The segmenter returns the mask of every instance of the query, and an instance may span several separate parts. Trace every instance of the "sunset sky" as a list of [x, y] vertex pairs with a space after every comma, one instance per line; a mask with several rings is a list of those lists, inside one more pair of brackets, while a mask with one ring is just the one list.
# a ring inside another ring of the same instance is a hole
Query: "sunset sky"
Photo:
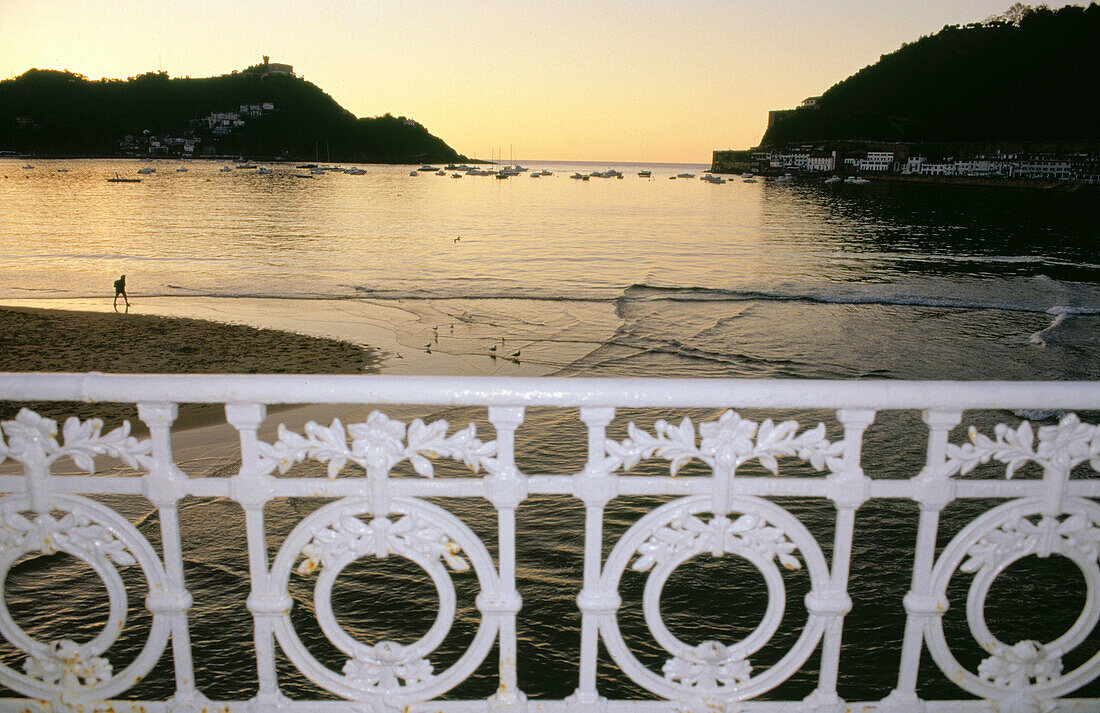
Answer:
[[792, 107], [907, 43], [947, 25], [974, 22], [1004, 11], [1012, 0], [630, 0], [429, 0], [387, 1], [191, 0], [171, 3], [104, 0], [0, 0], [0, 78], [16, 76], [32, 67], [70, 70], [93, 78], [122, 78], [161, 68], [172, 76], [213, 76], [258, 63], [264, 53], [320, 87], [358, 117], [390, 113], [414, 118], [461, 153], [483, 159], [500, 150], [505, 158], [709, 163], [712, 150], [755, 146], [765, 130], [768, 110]]

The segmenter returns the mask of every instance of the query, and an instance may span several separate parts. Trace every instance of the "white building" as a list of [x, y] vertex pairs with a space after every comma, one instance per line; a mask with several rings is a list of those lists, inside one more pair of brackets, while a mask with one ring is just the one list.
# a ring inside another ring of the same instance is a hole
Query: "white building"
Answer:
[[949, 159], [942, 162], [930, 162], [926, 161], [921, 164], [919, 171], [920, 175], [943, 176], [951, 176], [956, 175], [956, 165], [953, 159]]
[[1067, 161], [1052, 159], [1033, 159], [1017, 161], [1010, 165], [1010, 176], [1017, 178], [1056, 180], [1068, 180], [1071, 176], [1071, 164]]
[[813, 153], [808, 156], [807, 160], [806, 171], [811, 172], [831, 172], [836, 170], [836, 151], [826, 153]]
[[807, 170], [809, 156], [809, 152], [805, 150], [794, 150], [777, 153], [773, 152], [770, 156], [770, 165], [774, 168], [792, 168], [802, 170]]
[[860, 159], [856, 166], [859, 171], [864, 171], [885, 172], [891, 169], [894, 159], [894, 152], [881, 152], [869, 151], [865, 159]]
[[999, 173], [1001, 168], [1001, 162], [982, 158], [975, 158], [971, 159], [959, 160], [955, 161], [956, 174], [966, 176], [984, 176]]

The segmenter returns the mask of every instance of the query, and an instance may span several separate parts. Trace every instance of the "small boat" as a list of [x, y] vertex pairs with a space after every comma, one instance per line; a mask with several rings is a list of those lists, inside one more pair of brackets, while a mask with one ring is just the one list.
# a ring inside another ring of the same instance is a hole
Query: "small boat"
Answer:
[[503, 180], [508, 178], [511, 174], [505, 171], [501, 171], [495, 175], [495, 178]]
[[862, 185], [870, 183], [870, 180], [860, 177], [853, 176], [848, 178], [843, 181], [847, 184]]
[[271, 170], [264, 167], [260, 167], [255, 170], [255, 174], [260, 175], [267, 175], [271, 173]]
[[138, 174], [148, 175], [156, 172], [156, 168], [145, 167], [138, 170]]
[[24, 165], [22, 168], [26, 170], [34, 169], [35, 167], [34, 165], [26, 164], [28, 165]]
[[106, 178], [107, 182], [118, 183], [132, 183], [141, 182], [142, 179], [138, 178], [123, 178], [116, 172], [114, 178]]
[[578, 172], [570, 176], [571, 179], [586, 179], [587, 177], [582, 174]]
[[58, 169], [58, 172], [69, 172], [69, 169], [65, 168], [62, 168]]
[[436, 173], [437, 176], [443, 176], [447, 175], [445, 171], [441, 170], [438, 170]]
[[431, 172], [435, 172], [439, 170], [437, 168], [427, 164], [423, 164], [418, 170], [420, 171]]
[[750, 178], [743, 178], [743, 183], [758, 183], [757, 179], [753, 177], [748, 177]]
[[224, 166], [219, 169], [220, 172], [230, 172], [233, 170], [232, 167], [228, 166]]
[[309, 173], [305, 174], [292, 174], [297, 178], [306, 178], [311, 179], [315, 176]]
[[844, 180], [840, 177], [835, 175], [823, 181], [826, 184], [834, 184], [842, 182]]
[[365, 175], [366, 171], [360, 168], [354, 167], [345, 170], [344, 173], [348, 175]]
[[676, 177], [683, 178], [694, 178], [694, 174], [690, 173], [681, 173], [676, 175], [678, 176]]
[[461, 173], [454, 173], [450, 176], [454, 179], [458, 179], [463, 178], [463, 174]]
[[648, 178], [652, 176], [652, 172], [648, 170], [642, 170], [637, 173], [638, 177]]
[[725, 179], [718, 176], [708, 174], [702, 177], [701, 176], [701, 180], [713, 184], [722, 184], [727, 183]]
[[551, 176], [552, 174], [553, 173], [545, 169], [542, 170], [531, 175]]
[[409, 175], [412, 177], [415, 177], [419, 175], [417, 171], [415, 170], [411, 171], [410, 171]]
[[190, 170], [186, 167], [180, 167], [175, 170], [178, 172], [187, 172]]

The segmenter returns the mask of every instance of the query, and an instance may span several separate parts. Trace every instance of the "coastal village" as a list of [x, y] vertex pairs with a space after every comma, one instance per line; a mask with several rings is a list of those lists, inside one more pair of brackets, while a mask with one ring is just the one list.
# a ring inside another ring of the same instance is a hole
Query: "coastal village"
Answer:
[[[888, 142], [865, 140], [836, 140], [791, 144], [773, 147], [759, 147], [745, 151], [714, 151], [711, 171], [723, 173], [790, 174], [898, 177], [925, 177], [1023, 180], [1057, 182], [1100, 183], [1100, 152], [1083, 145], [1024, 143], [992, 144], [921, 144], [910, 142]], [[768, 129], [797, 110], [776, 110], [769, 112]], [[809, 97], [799, 107], [812, 110], [821, 97]]]

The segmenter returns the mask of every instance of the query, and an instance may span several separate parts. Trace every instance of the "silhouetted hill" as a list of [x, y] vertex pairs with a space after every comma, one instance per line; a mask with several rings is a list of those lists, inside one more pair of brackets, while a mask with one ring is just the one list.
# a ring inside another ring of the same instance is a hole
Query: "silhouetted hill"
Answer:
[[[313, 83], [289, 74], [250, 70], [211, 78], [169, 78], [166, 73], [148, 73], [125, 80], [90, 80], [69, 72], [32, 69], [17, 78], [0, 82], [0, 149], [45, 155], [72, 154], [119, 155], [121, 142], [125, 137], [166, 136], [198, 138], [200, 146], [213, 146], [218, 154], [281, 156], [296, 159], [315, 158], [347, 161], [416, 163], [424, 161], [453, 161], [465, 158], [419, 124], [399, 117], [356, 118]], [[257, 105], [267, 102], [275, 107], [259, 116], [243, 117], [245, 123], [220, 136], [198, 120], [215, 112], [238, 112], [240, 105]]]
[[1055, 11], [1014, 6], [1012, 20], [994, 20], [963, 26], [948, 26], [936, 34], [900, 48], [826, 91], [814, 107], [800, 108], [771, 126], [761, 140], [764, 147], [825, 140], [862, 140], [928, 142], [1069, 141], [1100, 139], [1100, 35], [1100, 5], [1093, 3], [1086, 8], [1071, 5]]

